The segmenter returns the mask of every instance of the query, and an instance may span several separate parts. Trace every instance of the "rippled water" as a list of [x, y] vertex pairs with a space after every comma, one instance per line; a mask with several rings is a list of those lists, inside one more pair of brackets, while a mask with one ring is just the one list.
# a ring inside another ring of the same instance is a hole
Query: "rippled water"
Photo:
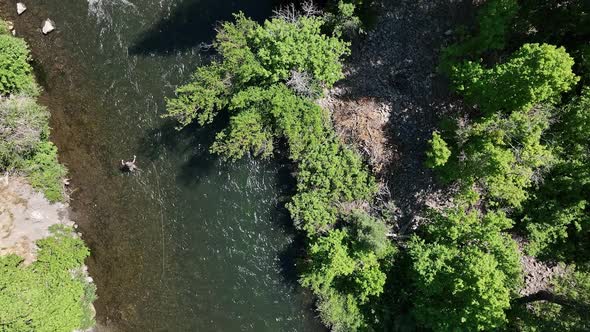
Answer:
[[[17, 31], [30, 41], [36, 61], [35, 68], [47, 93], [42, 99], [53, 111], [54, 139], [61, 151], [61, 160], [69, 166], [75, 190], [72, 205], [82, 232], [93, 252], [89, 265], [98, 286], [97, 316], [100, 329], [130, 331], [322, 331], [310, 308], [310, 300], [297, 284], [294, 270], [295, 240], [288, 216], [282, 207], [292, 188], [290, 170], [282, 162], [246, 160], [235, 163], [222, 162], [207, 152], [214, 134], [212, 128], [189, 128], [176, 133], [173, 123], [159, 118], [165, 112], [163, 98], [173, 95], [174, 87], [187, 80], [192, 70], [210, 56], [200, 46], [211, 42], [216, 21], [229, 19], [233, 11], [242, 10], [259, 20], [268, 16], [276, 2], [271, 0], [41, 0], [29, 2], [27, 14], [15, 19]], [[131, 158], [135, 153], [138, 158], [139, 174], [132, 176], [121, 174], [117, 167], [121, 159]], [[36, 30], [46, 16], [55, 21], [58, 30], [45, 38]], [[2, 4], [0, 8], [6, 11], [9, 6]]]

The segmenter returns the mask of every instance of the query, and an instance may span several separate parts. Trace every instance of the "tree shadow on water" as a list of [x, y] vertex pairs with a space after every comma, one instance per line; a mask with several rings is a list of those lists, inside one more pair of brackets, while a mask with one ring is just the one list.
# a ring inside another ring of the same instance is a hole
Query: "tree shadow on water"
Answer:
[[214, 28], [217, 22], [231, 20], [233, 14], [242, 11], [249, 17], [259, 22], [271, 16], [273, 8], [289, 1], [280, 0], [184, 0], [172, 10], [172, 13], [141, 34], [129, 49], [129, 53], [135, 55], [166, 54], [191, 49], [203, 43], [210, 43], [214, 37], [216, 32]]
[[177, 179], [181, 184], [189, 186], [197, 184], [202, 177], [207, 174], [214, 168], [218, 158], [209, 152], [209, 148], [214, 141], [215, 133], [223, 121], [217, 121], [214, 125], [202, 127], [196, 124], [192, 124], [180, 130], [177, 129], [178, 122], [168, 119], [158, 127], [147, 132], [140, 142], [142, 148], [141, 153], [152, 161], [159, 159], [162, 154], [167, 155], [167, 159], [176, 164], [178, 169]]

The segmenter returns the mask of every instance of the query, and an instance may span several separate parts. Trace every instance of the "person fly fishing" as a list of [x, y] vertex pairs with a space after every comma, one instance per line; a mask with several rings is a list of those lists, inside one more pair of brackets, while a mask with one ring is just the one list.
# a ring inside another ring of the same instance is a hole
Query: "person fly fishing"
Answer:
[[121, 170], [124, 172], [132, 172], [130, 173], [141, 170], [137, 167], [136, 162], [136, 156], [134, 155], [132, 161], [127, 161], [121, 160]]

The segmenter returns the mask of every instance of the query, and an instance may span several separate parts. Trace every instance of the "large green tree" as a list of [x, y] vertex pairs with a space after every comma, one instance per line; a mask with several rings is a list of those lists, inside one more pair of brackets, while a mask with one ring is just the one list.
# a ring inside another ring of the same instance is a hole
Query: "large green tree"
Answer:
[[554, 101], [558, 99], [561, 93], [569, 91], [579, 79], [572, 71], [574, 61], [564, 48], [546, 44], [533, 44], [523, 44], [506, 62], [488, 69], [476, 62], [466, 61], [453, 68], [452, 77], [456, 90], [466, 98], [470, 103], [478, 105], [482, 111], [488, 114], [499, 111], [511, 112], [521, 110], [528, 110], [541, 102]]
[[558, 162], [548, 175], [546, 180], [538, 190], [534, 191], [534, 195], [525, 207], [526, 216], [524, 220], [530, 236], [529, 253], [554, 258], [567, 262], [588, 263], [590, 252], [590, 181], [590, 135], [590, 88], [585, 88], [580, 96], [575, 98], [558, 112], [558, 120], [551, 131]]
[[506, 322], [505, 312], [510, 306], [511, 293], [517, 289], [520, 284], [520, 266], [516, 243], [501, 231], [511, 227], [512, 223], [503, 213], [488, 213], [482, 217], [477, 211], [467, 212], [462, 208], [448, 209], [443, 213], [434, 213], [424, 230], [423, 237], [414, 236], [407, 247], [412, 263], [413, 280], [415, 289], [414, 302], [414, 314], [419, 324], [437, 331], [484, 331], [503, 327]]

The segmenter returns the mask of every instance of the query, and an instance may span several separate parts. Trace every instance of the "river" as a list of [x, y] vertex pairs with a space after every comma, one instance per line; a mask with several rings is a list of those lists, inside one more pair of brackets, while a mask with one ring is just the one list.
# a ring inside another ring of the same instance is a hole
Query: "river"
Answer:
[[[276, 1], [266, 0], [38, 0], [25, 2], [30, 9], [17, 19], [13, 0], [2, 0], [0, 11], [14, 21], [18, 34], [31, 43], [37, 75], [45, 91], [40, 100], [52, 110], [53, 139], [60, 149], [60, 159], [69, 168], [72, 179], [72, 214], [93, 254], [87, 262], [98, 287], [97, 313], [98, 331], [323, 331], [312, 310], [310, 297], [297, 283], [295, 268], [299, 248], [284, 204], [293, 190], [293, 181], [287, 164], [276, 160], [264, 161], [248, 159], [233, 163], [224, 162], [207, 152], [215, 129], [190, 127], [178, 132], [174, 123], [160, 118], [165, 111], [165, 97], [171, 97], [176, 86], [187, 81], [193, 69], [212, 54], [201, 46], [212, 41], [216, 21], [231, 19], [231, 13], [241, 10], [259, 20], [270, 15]], [[136, 155], [141, 172], [134, 175], [123, 174], [117, 169], [121, 159], [129, 159]], [[49, 17], [56, 23], [57, 31], [43, 37], [39, 30], [42, 20]]]

